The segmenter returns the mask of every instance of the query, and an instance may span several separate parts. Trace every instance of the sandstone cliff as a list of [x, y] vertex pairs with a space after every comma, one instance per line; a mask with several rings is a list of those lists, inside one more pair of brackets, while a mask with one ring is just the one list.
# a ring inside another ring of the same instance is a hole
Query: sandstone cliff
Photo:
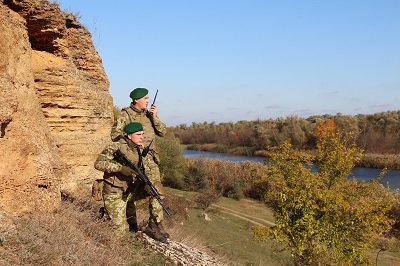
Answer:
[[36, 208], [51, 208], [58, 205], [60, 198], [60, 190], [88, 192], [92, 181], [103, 174], [93, 169], [93, 162], [97, 154], [108, 140], [112, 121], [112, 99], [108, 90], [109, 85], [101, 60], [92, 43], [90, 34], [72, 15], [62, 12], [57, 5], [43, 0], [2, 0], [0, 4], [0, 137], [0, 208], [10, 212], [20, 213]]

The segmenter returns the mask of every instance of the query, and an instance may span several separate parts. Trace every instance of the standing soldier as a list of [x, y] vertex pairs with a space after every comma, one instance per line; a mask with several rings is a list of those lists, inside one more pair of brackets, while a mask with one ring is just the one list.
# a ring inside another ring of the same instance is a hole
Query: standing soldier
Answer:
[[[123, 130], [125, 136], [118, 141], [107, 146], [99, 155], [95, 163], [95, 168], [104, 172], [104, 178], [103, 196], [104, 206], [113, 223], [116, 225], [118, 231], [122, 233], [129, 230], [129, 225], [127, 215], [127, 206], [134, 207], [134, 201], [146, 194], [146, 188], [138, 182], [133, 182], [137, 173], [129, 167], [122, 164], [115, 157], [116, 150], [120, 152], [133, 163], [138, 165], [138, 168], [142, 170], [145, 174], [149, 171], [148, 166], [148, 161], [153, 159], [148, 157], [144, 158], [142, 156], [144, 133], [142, 123], [133, 122], [126, 125]], [[149, 219], [148, 224], [144, 231], [148, 236], [158, 241], [166, 242], [167, 235], [159, 230], [158, 224], [162, 221], [162, 207], [155, 198], [150, 198], [149, 207]], [[158, 192], [162, 193], [162, 188], [157, 188]]]
[[[136, 88], [130, 93], [130, 97], [132, 101], [130, 106], [122, 109], [119, 115], [112, 128], [111, 135], [112, 141], [117, 141], [124, 136], [123, 129], [126, 124], [130, 122], [137, 122], [142, 123], [145, 132], [144, 139], [144, 144], [145, 146], [149, 145], [156, 135], [162, 137], [166, 134], [166, 127], [164, 123], [158, 118], [158, 109], [156, 105], [152, 104], [150, 111], [146, 110], [149, 102], [148, 90], [144, 88]], [[154, 143], [152, 146], [155, 147]]]
[[[150, 160], [144, 160], [146, 170], [146, 174], [153, 183], [153, 184], [159, 191], [163, 191], [159, 167], [159, 157], [158, 150], [155, 143], [155, 136], [163, 137], [166, 133], [166, 125], [158, 118], [158, 110], [156, 105], [152, 104], [149, 112], [147, 108], [149, 101], [148, 90], [144, 88], [136, 88], [129, 94], [132, 101], [130, 106], [122, 109], [111, 130], [111, 138], [114, 142], [124, 137], [125, 134], [123, 130], [126, 125], [131, 122], [138, 122], [142, 124], [144, 132], [144, 138], [143, 142], [146, 152], [142, 156], [146, 158], [150, 157]], [[154, 203], [161, 209], [159, 226], [164, 234], [168, 235], [165, 231], [161, 223], [163, 216], [162, 209], [158, 202]]]

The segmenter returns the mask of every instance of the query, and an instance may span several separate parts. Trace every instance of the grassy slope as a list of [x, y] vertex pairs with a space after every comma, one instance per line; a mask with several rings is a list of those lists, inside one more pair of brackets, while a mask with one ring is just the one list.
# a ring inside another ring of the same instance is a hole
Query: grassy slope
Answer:
[[[246, 219], [252, 216], [254, 221], [258, 222], [264, 220], [273, 222], [274, 220], [272, 211], [263, 204], [254, 200], [244, 199], [238, 201], [227, 198], [220, 198], [215, 205], [224, 207], [233, 210], [232, 214], [220, 208], [212, 207], [207, 211], [207, 215], [210, 217], [211, 221], [205, 221], [202, 210], [194, 207], [194, 204], [189, 212], [190, 218], [183, 221], [183, 225], [176, 225], [181, 228], [177, 231], [182, 231], [186, 238], [191, 239], [196, 239], [206, 249], [210, 249], [221, 256], [231, 261], [235, 261], [240, 265], [282, 265], [287, 261], [289, 257], [288, 253], [284, 253], [276, 252], [272, 241], [264, 243], [260, 243], [254, 240], [251, 231], [253, 224]], [[378, 261], [378, 265], [383, 266], [396, 265], [400, 265], [400, 249], [395, 249], [397, 250], [381, 252]], [[168, 188], [168, 192], [181, 197], [191, 200], [195, 197], [196, 193], [192, 192], [185, 192]], [[370, 256], [374, 263], [377, 251], [371, 251]], [[243, 218], [237, 217], [237, 213], [242, 214]]]
[[[212, 250], [220, 256], [228, 260], [235, 262], [239, 265], [279, 265], [279, 261], [281, 261], [289, 255], [279, 254], [279, 257], [275, 254], [272, 242], [261, 243], [255, 240], [252, 234], [251, 229], [253, 223], [214, 207], [211, 208], [206, 212], [211, 221], [205, 221], [203, 214], [203, 210], [192, 207], [190, 210], [190, 215], [189, 219], [183, 221], [183, 224], [178, 224], [179, 230], [183, 232], [186, 238], [191, 239], [196, 239], [200, 242], [204, 249]], [[247, 200], [236, 201], [228, 198], [222, 198], [215, 204], [234, 210], [239, 213], [261, 219], [265, 219], [269, 221], [273, 220], [272, 212], [262, 204], [255, 201]], [[179, 191], [167, 188], [169, 192], [192, 200], [196, 193]]]
[[156, 266], [173, 264], [162, 256], [146, 249], [143, 244], [137, 241], [131, 233], [121, 236], [116, 235], [111, 223], [97, 218], [98, 205], [88, 200], [77, 199], [72, 202], [68, 201], [63, 201], [59, 209], [50, 213], [34, 212], [26, 216], [7, 219], [3, 216], [0, 209], [0, 265], [108, 265], [133, 266], [149, 265]]
[[206, 243], [207, 248], [224, 257], [232, 261], [238, 262], [242, 265], [277, 265], [277, 262], [274, 260], [272, 252], [271, 243], [257, 243], [251, 234], [250, 228], [252, 225], [248, 222], [244, 222], [240, 218], [231, 216], [228, 214], [215, 211], [209, 212], [208, 216], [212, 221], [205, 221], [201, 214], [201, 210], [195, 208], [191, 213], [191, 217], [187, 222], [183, 224], [183, 231], [200, 239]]

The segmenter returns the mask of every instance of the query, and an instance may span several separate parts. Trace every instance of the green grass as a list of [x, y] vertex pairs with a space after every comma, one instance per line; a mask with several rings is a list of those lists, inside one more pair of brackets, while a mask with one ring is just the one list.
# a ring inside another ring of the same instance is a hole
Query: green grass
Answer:
[[231, 216], [228, 214], [215, 211], [209, 212], [208, 215], [211, 221], [205, 221], [202, 215], [202, 210], [196, 209], [191, 209], [191, 217], [182, 226], [182, 230], [188, 234], [195, 236], [203, 241], [207, 247], [216, 253], [233, 261], [235, 261], [242, 265], [277, 265], [277, 261], [275, 256], [272, 251], [272, 242], [260, 243], [255, 240], [251, 232], [251, 224], [237, 217]]
[[[400, 252], [399, 250], [396, 250], [392, 251], [385, 251], [380, 253], [378, 257], [378, 261], [377, 266], [385, 266], [400, 265]], [[370, 253], [370, 258], [373, 263], [375, 264], [377, 251], [375, 251]]]
[[[234, 214], [239, 214], [245, 218], [241, 218], [226, 212], [226, 210], [212, 207], [206, 211], [211, 221], [205, 221], [203, 214], [203, 210], [196, 208], [194, 203], [189, 210], [189, 218], [176, 225], [176, 231], [179, 231], [181, 240], [187, 239], [190, 245], [195, 239], [198, 243], [198, 248], [214, 252], [219, 256], [239, 265], [283, 265], [289, 261], [290, 255], [286, 252], [277, 252], [274, 243], [271, 241], [261, 243], [255, 240], [251, 231], [253, 224], [245, 219], [251, 217], [254, 221], [265, 220], [273, 222], [274, 218], [271, 210], [263, 204], [254, 200], [244, 199], [238, 201], [222, 197], [216, 203], [216, 205], [231, 209]], [[400, 251], [397, 247], [397, 249], [390, 251], [381, 252], [378, 259], [378, 266], [400, 265]], [[176, 196], [182, 197], [188, 200], [193, 200], [197, 194], [196, 192], [188, 192], [167, 188], [168, 192]], [[375, 264], [376, 252], [370, 252], [371, 261]]]
[[[288, 258], [288, 254], [278, 254], [274, 251], [273, 242], [271, 241], [261, 243], [254, 238], [251, 229], [252, 223], [241, 218], [215, 208], [211, 208], [206, 212], [211, 221], [205, 221], [203, 214], [203, 210], [193, 207], [189, 209], [189, 218], [177, 224], [175, 230], [181, 231], [182, 238], [192, 239], [196, 239], [199, 243], [197, 248], [203, 249], [216, 253], [220, 257], [240, 265], [280, 265], [279, 261]], [[247, 200], [238, 201], [226, 198], [221, 198], [216, 204], [233, 210], [240, 213], [262, 219], [273, 220], [271, 211], [264, 205], [255, 201]], [[197, 194], [193, 192], [186, 192], [167, 188], [169, 193], [189, 199], [192, 199]]]
[[[266, 205], [255, 200], [249, 199], [234, 200], [234, 199], [224, 197], [220, 197], [216, 203], [216, 205], [227, 208], [232, 209], [232, 210], [245, 216], [250, 216], [254, 217], [256, 221], [259, 219], [274, 222], [274, 218], [272, 210], [267, 207]], [[168, 192], [169, 192], [177, 196], [183, 197], [188, 200], [193, 200], [199, 194], [196, 192], [191, 192], [174, 189], [170, 188], [166, 188]]]
[[167, 187], [165, 187], [166, 191], [176, 196], [184, 197], [185, 198], [189, 200], [193, 200], [194, 198], [198, 193], [196, 192], [191, 192], [175, 189]]
[[223, 197], [218, 200], [216, 204], [236, 211], [243, 214], [265, 220], [273, 222], [275, 221], [272, 210], [269, 209], [265, 204], [249, 199], [243, 199], [239, 200], [239, 201], [228, 198]]

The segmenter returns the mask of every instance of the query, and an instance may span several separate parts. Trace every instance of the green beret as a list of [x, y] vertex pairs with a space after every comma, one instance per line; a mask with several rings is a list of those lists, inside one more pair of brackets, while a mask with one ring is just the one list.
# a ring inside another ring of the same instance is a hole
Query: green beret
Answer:
[[139, 99], [147, 95], [148, 94], [148, 90], [145, 88], [137, 88], [133, 90], [130, 94], [130, 98], [133, 99]]
[[123, 131], [127, 134], [129, 134], [134, 133], [139, 131], [143, 131], [143, 127], [141, 123], [136, 122], [132, 122], [128, 124], [124, 127]]

